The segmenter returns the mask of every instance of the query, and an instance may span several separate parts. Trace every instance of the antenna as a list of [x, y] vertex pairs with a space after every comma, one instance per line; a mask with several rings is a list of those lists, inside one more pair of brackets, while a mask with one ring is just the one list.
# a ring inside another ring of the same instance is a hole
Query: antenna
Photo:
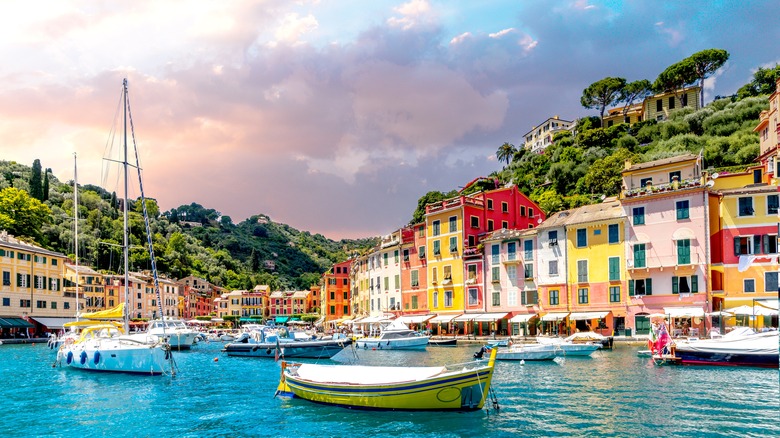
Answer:
[[705, 184], [706, 187], [711, 188], [714, 186], [714, 181], [711, 180], [709, 181]]
[[542, 223], [542, 219], [540, 217], [537, 221], [537, 224], [541, 224]]
[[718, 178], [719, 176], [720, 175], [716, 172], [711, 175], [711, 179], [714, 180]]

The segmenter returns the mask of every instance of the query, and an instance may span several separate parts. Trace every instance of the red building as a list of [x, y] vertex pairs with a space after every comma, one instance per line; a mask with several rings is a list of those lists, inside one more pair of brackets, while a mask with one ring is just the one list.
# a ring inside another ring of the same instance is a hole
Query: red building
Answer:
[[351, 315], [351, 299], [350, 272], [352, 260], [348, 260], [334, 265], [331, 270], [323, 275], [323, 283], [322, 300], [324, 307], [325, 321], [331, 321], [340, 319]]

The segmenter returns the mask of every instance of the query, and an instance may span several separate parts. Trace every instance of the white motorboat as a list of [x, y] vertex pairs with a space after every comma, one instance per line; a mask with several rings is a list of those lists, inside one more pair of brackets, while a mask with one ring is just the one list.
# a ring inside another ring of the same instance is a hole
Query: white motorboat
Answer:
[[150, 322], [147, 331], [148, 334], [154, 335], [165, 338], [173, 350], [181, 350], [190, 349], [195, 342], [198, 332], [188, 327], [182, 320], [166, 318], [162, 320], [158, 319]]
[[559, 349], [557, 353], [560, 356], [591, 356], [594, 352], [602, 347], [601, 342], [574, 342], [574, 340], [571, 336], [567, 338], [545, 337], [537, 337], [537, 343], [544, 345], [555, 345]]
[[429, 342], [429, 336], [422, 335], [410, 329], [407, 325], [400, 321], [396, 320], [379, 327], [379, 333], [366, 337], [360, 338], [355, 341], [357, 348], [381, 350], [379, 349], [415, 349], [419, 350], [426, 349]]
[[756, 333], [751, 329], [746, 327], [742, 327], [715, 339], [677, 341], [675, 347], [675, 354], [682, 364], [697, 365], [748, 366], [771, 368], [778, 368], [778, 331], [774, 330], [766, 332]]
[[514, 344], [505, 348], [498, 348], [496, 356], [496, 360], [527, 360], [531, 361], [552, 360], [559, 354], [559, 349], [557, 345], [551, 344], [540, 344]]

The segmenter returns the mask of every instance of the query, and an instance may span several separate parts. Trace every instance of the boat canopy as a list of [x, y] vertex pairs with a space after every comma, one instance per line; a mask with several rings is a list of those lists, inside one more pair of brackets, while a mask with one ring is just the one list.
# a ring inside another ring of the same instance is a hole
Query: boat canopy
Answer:
[[509, 319], [509, 323], [523, 323], [528, 321], [537, 315], [538, 314], [518, 314]]
[[112, 308], [100, 311], [80, 314], [80, 318], [95, 320], [124, 319], [124, 303], [120, 303], [120, 304]]
[[551, 312], [542, 316], [541, 319], [543, 321], [553, 321], [562, 320], [566, 318], [569, 314], [569, 312]]
[[703, 307], [664, 307], [664, 313], [672, 318], [687, 317], [703, 317], [705, 313]]
[[414, 315], [402, 316], [397, 319], [406, 324], [419, 324], [423, 323], [436, 316], [433, 314], [428, 314], [426, 315]]
[[585, 320], [600, 319], [604, 318], [608, 315], [609, 311], [604, 311], [602, 312], [574, 312], [569, 315], [569, 320]]
[[274, 318], [275, 323], [280, 324], [286, 323], [289, 319], [291, 317], [277, 316]]
[[454, 319], [460, 315], [458, 314], [452, 314], [450, 315], [438, 315], [430, 320], [429, 321], [429, 322], [434, 323], [448, 323], [452, 321]]

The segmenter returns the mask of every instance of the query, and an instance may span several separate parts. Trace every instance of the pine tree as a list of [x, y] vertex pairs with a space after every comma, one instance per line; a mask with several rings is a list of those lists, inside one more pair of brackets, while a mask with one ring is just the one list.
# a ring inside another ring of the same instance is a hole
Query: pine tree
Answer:
[[35, 159], [32, 168], [32, 173], [30, 181], [30, 195], [34, 198], [40, 201], [43, 201], [43, 192], [41, 171], [42, 169], [41, 164], [39, 159]]

